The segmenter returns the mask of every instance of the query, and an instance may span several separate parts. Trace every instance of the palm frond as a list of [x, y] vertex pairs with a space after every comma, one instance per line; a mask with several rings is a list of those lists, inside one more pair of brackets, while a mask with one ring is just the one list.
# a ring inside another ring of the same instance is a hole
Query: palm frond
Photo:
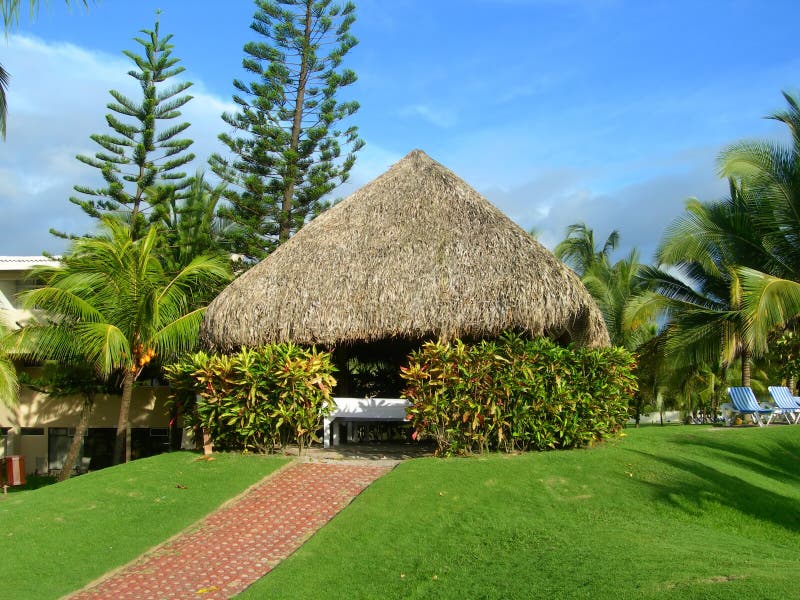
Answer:
[[114, 370], [132, 367], [132, 356], [130, 340], [121, 329], [109, 323], [78, 323], [72, 329], [75, 335], [75, 341], [81, 348], [82, 352], [86, 358], [103, 377], [108, 377]]
[[199, 257], [172, 279], [168, 278], [158, 259], [159, 229], [153, 225], [138, 240], [133, 240], [130, 229], [120, 222], [105, 218], [101, 230], [95, 238], [76, 240], [65, 257], [62, 268], [46, 273], [47, 286], [25, 293], [26, 306], [46, 311], [47, 320], [26, 327], [19, 339], [19, 351], [37, 359], [80, 360], [89, 364], [104, 377], [119, 369], [139, 368], [134, 361], [141, 358], [142, 348], [157, 347], [159, 352], [172, 354], [195, 346], [203, 310], [190, 310], [190, 297], [196, 287], [229, 278], [230, 266], [217, 257]]
[[104, 319], [102, 311], [103, 306], [86, 299], [71, 289], [64, 289], [60, 287], [44, 287], [27, 291], [20, 295], [23, 306], [32, 310], [42, 310], [53, 319], [67, 320], [100, 321]]
[[677, 304], [689, 308], [693, 307], [712, 310], [727, 310], [729, 306], [727, 302], [722, 299], [704, 294], [698, 291], [689, 283], [660, 268], [647, 265], [642, 267], [641, 276], [647, 288], [661, 295], [666, 300], [672, 301], [672, 304], [666, 303], [665, 306]]
[[76, 342], [75, 334], [70, 327], [53, 324], [28, 324], [16, 333], [14, 353], [19, 356], [38, 361], [44, 361], [53, 360], [66, 363], [78, 361], [83, 356], [80, 346]]
[[6, 138], [7, 126], [7, 91], [10, 78], [10, 74], [0, 64], [0, 136], [4, 139]]
[[734, 314], [697, 310], [678, 313], [668, 330], [665, 346], [665, 352], [672, 362], [674, 367], [685, 367], [694, 365], [713, 364], [721, 359], [726, 363], [730, 363], [736, 358], [738, 346], [735, 327], [730, 326], [734, 323]]
[[178, 318], [173, 320], [156, 332], [152, 339], [154, 343], [156, 350], [160, 355], [169, 356], [192, 350], [198, 344], [198, 333], [205, 309], [205, 307], [190, 312]]
[[231, 272], [229, 262], [219, 256], [202, 255], [195, 258], [175, 275], [163, 288], [160, 300], [170, 300], [173, 304], [175, 300], [175, 294], [180, 293], [185, 295], [191, 287], [199, 285], [217, 285], [231, 280]]
[[755, 270], [742, 267], [737, 270], [741, 281], [742, 293], [742, 310], [745, 338], [752, 346], [755, 353], [760, 354], [766, 351], [768, 345], [767, 338], [768, 334], [800, 314], [800, 283], [775, 277]]
[[622, 315], [622, 319], [624, 326], [631, 330], [636, 330], [645, 326], [649, 323], [655, 323], [665, 309], [662, 296], [652, 291], [643, 291], [630, 299], [626, 305]]
[[602, 248], [598, 254], [605, 257], [608, 257], [612, 251], [616, 249], [618, 245], [620, 239], [620, 235], [618, 230], [613, 230], [609, 235], [604, 244]]
[[11, 406], [15, 404], [18, 396], [19, 385], [15, 369], [12, 361], [7, 357], [4, 356], [0, 358], [0, 405]]
[[8, 352], [9, 348], [13, 347], [12, 333], [2, 320], [0, 320], [0, 405], [10, 406], [16, 403], [19, 385], [15, 368], [11, 357]]
[[771, 119], [780, 121], [787, 125], [792, 135], [794, 147], [800, 149], [800, 100], [795, 96], [783, 90], [782, 94], [790, 109], [783, 111], [778, 111], [768, 116]]

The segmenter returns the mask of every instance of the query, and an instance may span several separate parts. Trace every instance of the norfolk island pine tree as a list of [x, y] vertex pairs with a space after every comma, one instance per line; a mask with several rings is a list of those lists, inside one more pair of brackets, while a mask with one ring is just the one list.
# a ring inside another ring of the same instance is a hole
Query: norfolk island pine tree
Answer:
[[[260, 260], [327, 206], [323, 198], [348, 178], [356, 153], [363, 145], [355, 125], [339, 130], [336, 125], [359, 109], [357, 101], [337, 101], [337, 92], [356, 81], [355, 72], [340, 66], [344, 57], [358, 42], [348, 31], [355, 20], [355, 7], [350, 1], [340, 7], [329, 0], [256, 0], [257, 7], [251, 27], [264, 41], [249, 41], [244, 47], [243, 68], [255, 79], [251, 82], [234, 79], [236, 93], [233, 97], [239, 112], [222, 114], [223, 121], [240, 135], [221, 134], [220, 138], [233, 156], [213, 155], [209, 162], [213, 171], [229, 185], [225, 195], [230, 205], [222, 214], [234, 224], [229, 235], [231, 250], [251, 261]], [[350, 148], [343, 157], [343, 143]]]
[[[139, 82], [142, 98], [132, 99], [115, 90], [109, 91], [114, 101], [106, 105], [111, 112], [105, 116], [111, 133], [90, 135], [91, 139], [102, 148], [93, 156], [78, 155], [77, 160], [99, 170], [105, 185], [97, 188], [77, 185], [74, 189], [83, 197], [71, 197], [70, 201], [78, 206], [91, 217], [99, 218], [103, 215], [111, 214], [128, 222], [134, 238], [139, 237], [147, 225], [143, 213], [150, 208], [146, 200], [146, 191], [153, 186], [172, 186], [177, 197], [184, 197], [192, 181], [180, 169], [196, 157], [188, 150], [193, 141], [179, 136], [191, 126], [188, 122], [169, 124], [181, 115], [180, 110], [193, 96], [183, 94], [193, 83], [185, 81], [168, 85], [169, 81], [184, 71], [183, 67], [177, 65], [179, 59], [172, 57], [171, 35], [161, 36], [158, 19], [153, 30], [142, 30], [144, 37], [133, 38], [144, 50], [144, 57], [128, 50], [122, 51], [136, 66], [127, 73]], [[51, 230], [56, 236], [67, 237], [64, 233]]]

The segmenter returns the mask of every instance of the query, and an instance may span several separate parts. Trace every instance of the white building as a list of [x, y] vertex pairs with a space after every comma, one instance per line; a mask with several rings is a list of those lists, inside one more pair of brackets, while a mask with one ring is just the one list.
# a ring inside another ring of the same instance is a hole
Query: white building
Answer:
[[57, 267], [59, 261], [42, 256], [0, 256], [0, 317], [11, 327], [16, 328], [31, 316], [28, 311], [21, 310], [17, 298], [21, 292], [37, 287], [37, 283], [29, 278], [30, 271], [37, 266]]
[[[53, 472], [61, 467], [78, 423], [83, 399], [79, 396], [52, 398], [23, 385], [17, 402], [10, 407], [4, 402], [0, 402], [0, 455], [23, 455], [26, 472]], [[131, 405], [132, 449], [134, 456], [150, 455], [167, 449], [169, 437], [169, 416], [165, 407], [168, 387], [142, 385], [135, 388]], [[32, 317], [31, 312], [20, 309], [18, 293], [37, 287], [40, 283], [28, 277], [34, 266], [58, 266], [58, 261], [42, 256], [0, 256], [0, 318], [13, 328], [18, 328]], [[98, 395], [85, 437], [81, 456], [77, 462], [91, 468], [99, 468], [111, 464], [120, 400], [119, 395]], [[24, 370], [34, 376], [38, 369], [34, 366], [17, 364], [19, 370]]]

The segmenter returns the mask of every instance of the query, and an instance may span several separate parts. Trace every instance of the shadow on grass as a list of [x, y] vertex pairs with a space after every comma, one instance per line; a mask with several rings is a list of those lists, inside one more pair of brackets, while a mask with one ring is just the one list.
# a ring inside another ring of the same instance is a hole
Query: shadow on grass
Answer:
[[715, 450], [720, 454], [720, 458], [743, 468], [756, 470], [760, 473], [782, 482], [791, 481], [800, 482], [800, 472], [797, 467], [800, 462], [800, 438], [780, 441], [764, 440], [758, 447], [749, 447], [746, 451], [739, 445], [729, 440], [710, 437], [674, 440], [677, 445], [692, 446]]
[[33, 475], [27, 475], [25, 485], [19, 486], [11, 486], [7, 487], [7, 492], [8, 494], [32, 490], [47, 486], [56, 483], [56, 477]]
[[[638, 450], [627, 450], [695, 476], [669, 482], [641, 482], [657, 490], [659, 499], [691, 514], [703, 514], [708, 503], [717, 503], [731, 508], [743, 514], [759, 520], [772, 523], [793, 532], [800, 533], [800, 500], [783, 495], [764, 486], [754, 484], [740, 477], [723, 471], [711, 465], [690, 459], [660, 456]], [[766, 469], [758, 458], [742, 458], [737, 460], [728, 456], [724, 459], [742, 469], [782, 481], [797, 480], [796, 473], [786, 474], [784, 461], [788, 457], [779, 455], [771, 464], [779, 464], [780, 468]], [[731, 445], [723, 451], [732, 452], [738, 447]], [[704, 447], [714, 446], [703, 442]], [[723, 441], [720, 450], [727, 445]]]

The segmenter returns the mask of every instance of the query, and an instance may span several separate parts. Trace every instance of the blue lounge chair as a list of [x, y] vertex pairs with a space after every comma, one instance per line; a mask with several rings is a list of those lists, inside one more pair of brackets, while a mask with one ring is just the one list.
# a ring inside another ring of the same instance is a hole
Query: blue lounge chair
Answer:
[[[765, 408], [759, 405], [754, 394], [749, 387], [731, 387], [727, 390], [733, 404], [733, 412], [745, 415], [750, 415], [752, 420], [761, 427], [768, 426], [772, 421], [777, 412], [775, 408]], [[765, 422], [764, 417], [768, 417]]]
[[800, 420], [800, 404], [797, 397], [793, 396], [788, 387], [782, 386], [770, 386], [768, 389], [773, 401], [787, 421], [791, 423], [798, 423]]

